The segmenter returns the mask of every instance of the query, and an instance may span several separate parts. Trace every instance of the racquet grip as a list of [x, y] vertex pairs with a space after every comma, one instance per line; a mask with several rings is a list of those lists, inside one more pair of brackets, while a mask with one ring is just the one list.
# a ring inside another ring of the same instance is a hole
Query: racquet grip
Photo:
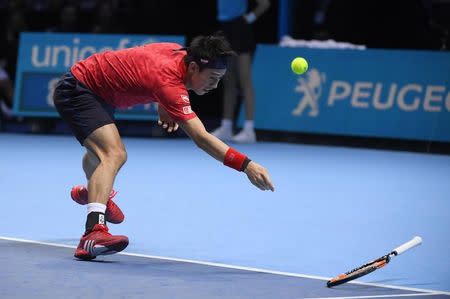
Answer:
[[415, 236], [414, 238], [407, 242], [394, 249], [393, 252], [395, 255], [399, 255], [404, 252], [422, 243], [422, 238], [418, 236]]

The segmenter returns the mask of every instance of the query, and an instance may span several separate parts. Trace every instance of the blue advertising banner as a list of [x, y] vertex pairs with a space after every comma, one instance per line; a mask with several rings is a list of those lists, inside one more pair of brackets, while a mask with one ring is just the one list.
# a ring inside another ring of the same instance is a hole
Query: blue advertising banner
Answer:
[[[387, 50], [338, 50], [299, 48], [285, 48], [268, 45], [258, 45], [254, 62], [253, 75], [256, 96], [255, 115], [255, 127], [260, 129], [312, 133], [427, 140], [450, 142], [450, 52]], [[309, 61], [309, 69], [304, 75], [295, 75], [290, 69], [291, 60], [300, 55]]]
[[[87, 57], [97, 52], [127, 48], [154, 42], [173, 42], [184, 45], [186, 39], [181, 36], [137, 35], [87, 34], [31, 33], [22, 33], [20, 39], [14, 99], [14, 114], [24, 116], [58, 117], [52, 101], [53, 90], [60, 76], [69, 70], [74, 63]], [[117, 111], [116, 119], [133, 119], [144, 120], [157, 118], [156, 110], [153, 104], [137, 106], [127, 110]]]

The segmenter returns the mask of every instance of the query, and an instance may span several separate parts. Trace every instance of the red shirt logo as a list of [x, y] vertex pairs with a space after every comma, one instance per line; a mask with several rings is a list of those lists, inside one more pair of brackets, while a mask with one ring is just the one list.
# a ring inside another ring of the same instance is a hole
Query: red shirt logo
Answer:
[[191, 106], [184, 106], [183, 109], [183, 113], [185, 114], [189, 114], [194, 112], [192, 111]]
[[189, 103], [189, 97], [186, 95], [180, 95], [181, 98], [184, 102]]

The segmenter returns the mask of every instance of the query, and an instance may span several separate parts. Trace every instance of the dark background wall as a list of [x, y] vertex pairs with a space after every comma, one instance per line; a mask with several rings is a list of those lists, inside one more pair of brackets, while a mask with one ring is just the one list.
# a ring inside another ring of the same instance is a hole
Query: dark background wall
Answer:
[[[402, 48], [425, 49], [442, 49], [444, 35], [448, 35], [450, 15], [450, 1], [410, 0], [366, 0], [362, 1], [354, 0], [321, 0], [317, 1], [309, 0], [296, 1], [296, 10], [300, 11], [304, 8], [305, 14], [304, 18], [296, 18], [296, 23], [294, 27], [294, 35], [307, 39], [314, 38], [332, 38], [339, 41], [345, 41], [360, 44], [364, 44], [371, 48]], [[324, 8], [323, 23], [317, 25], [316, 12]]]

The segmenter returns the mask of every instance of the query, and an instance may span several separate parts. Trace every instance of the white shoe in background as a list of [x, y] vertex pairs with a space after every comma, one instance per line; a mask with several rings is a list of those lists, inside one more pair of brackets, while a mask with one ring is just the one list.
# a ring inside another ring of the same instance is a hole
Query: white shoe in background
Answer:
[[256, 140], [256, 135], [254, 130], [243, 129], [237, 134], [231, 138], [231, 142], [232, 141], [236, 143], [254, 143], [258, 140]]
[[13, 115], [12, 111], [0, 98], [0, 113], [3, 113], [6, 117], [7, 119], [11, 119]]
[[219, 127], [211, 133], [211, 134], [220, 139], [223, 141], [230, 141], [232, 137], [232, 129], [221, 126]]

